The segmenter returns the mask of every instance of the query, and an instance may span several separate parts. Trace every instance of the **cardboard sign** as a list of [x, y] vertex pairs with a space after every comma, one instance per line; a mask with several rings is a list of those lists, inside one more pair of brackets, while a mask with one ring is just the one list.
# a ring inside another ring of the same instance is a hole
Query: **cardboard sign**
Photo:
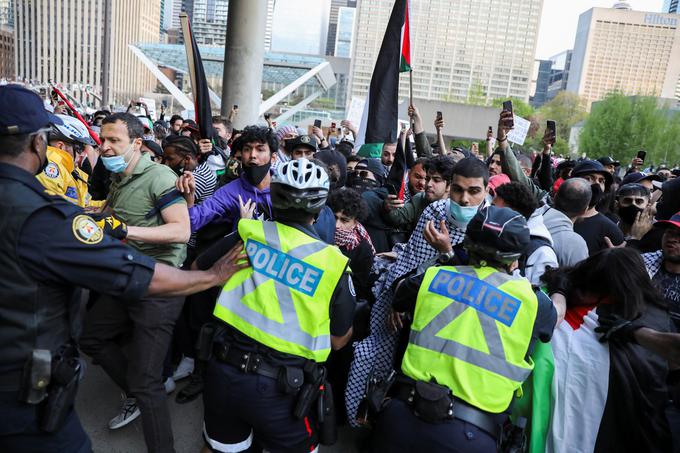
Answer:
[[520, 145], [523, 145], [528, 134], [531, 123], [527, 120], [516, 115], [514, 115], [514, 129], [509, 132], [507, 136], [508, 140], [513, 143]]

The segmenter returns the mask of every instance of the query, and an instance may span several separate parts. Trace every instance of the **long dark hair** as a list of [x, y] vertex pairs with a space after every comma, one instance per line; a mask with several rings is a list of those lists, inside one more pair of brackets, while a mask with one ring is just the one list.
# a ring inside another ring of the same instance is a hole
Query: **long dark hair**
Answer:
[[607, 297], [612, 302], [611, 310], [627, 319], [632, 319], [644, 312], [646, 305], [656, 305], [662, 308], [667, 308], [662, 303], [663, 298], [653, 285], [640, 255], [637, 251], [627, 248], [604, 249], [573, 267], [560, 269], [556, 272], [567, 274], [570, 285], [570, 296], [578, 292], [603, 298]]

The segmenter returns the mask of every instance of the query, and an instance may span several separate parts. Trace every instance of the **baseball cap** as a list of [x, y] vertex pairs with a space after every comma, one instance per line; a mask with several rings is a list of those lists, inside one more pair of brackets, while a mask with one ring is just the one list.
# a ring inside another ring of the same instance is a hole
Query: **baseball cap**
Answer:
[[470, 221], [466, 230], [466, 246], [471, 247], [470, 241], [484, 248], [490, 248], [502, 254], [507, 254], [506, 258], [513, 260], [518, 258], [530, 244], [530, 232], [525, 219], [522, 215], [509, 208], [492, 206], [488, 206], [480, 210]]
[[288, 152], [292, 152], [292, 150], [299, 146], [303, 146], [311, 149], [314, 151], [318, 151], [318, 145], [316, 137], [307, 135], [300, 135], [290, 140], [286, 141], [286, 147]]
[[500, 174], [492, 176], [489, 180], [488, 186], [492, 193], [493, 194], [497, 188], [503, 185], [511, 182], [510, 178], [505, 174]]
[[59, 125], [63, 125], [62, 120], [55, 115], [45, 110], [43, 100], [34, 92], [16, 84], [9, 84], [0, 87], [0, 105], [7, 107], [0, 109], [0, 135], [11, 135], [28, 134], [33, 133], [52, 124]]
[[672, 226], [680, 229], [680, 212], [674, 214], [669, 220], [665, 220], [658, 221], [653, 225], [663, 228], [667, 228], [670, 226]]
[[145, 146], [152, 152], [153, 152], [156, 156], [163, 157], [164, 154], [162, 149], [160, 145], [154, 141], [152, 140], [143, 140], [142, 143]]
[[644, 172], [632, 172], [625, 176], [623, 180], [621, 185], [624, 185], [632, 183], [639, 183], [644, 180], [656, 181], [659, 182], [661, 181], [661, 177], [657, 175], [653, 174], [648, 174]]
[[604, 166], [612, 165], [616, 167], [617, 167], [621, 166], [619, 161], [615, 161], [612, 157], [606, 156], [607, 157], [602, 157], [596, 160], [599, 162]]
[[606, 183], [607, 187], [611, 185], [613, 181], [613, 177], [609, 172], [605, 170], [603, 165], [599, 161], [589, 160], [585, 159], [577, 163], [573, 170], [572, 169], [571, 177], [579, 177], [584, 176], [590, 174], [600, 174], [604, 176]]

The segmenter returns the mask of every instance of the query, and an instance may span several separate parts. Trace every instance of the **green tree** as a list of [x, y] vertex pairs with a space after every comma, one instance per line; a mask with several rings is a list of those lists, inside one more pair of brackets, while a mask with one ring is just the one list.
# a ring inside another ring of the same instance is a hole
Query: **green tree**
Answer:
[[484, 91], [484, 87], [479, 80], [475, 80], [471, 85], [468, 90], [468, 96], [467, 94], [466, 104], [483, 106], [487, 105], [486, 95]]
[[585, 102], [581, 97], [574, 93], [562, 91], [553, 99], [537, 110], [536, 116], [542, 131], [547, 120], [552, 120], [556, 122], [557, 136], [568, 142], [570, 131], [573, 126], [587, 117]]
[[586, 119], [579, 143], [580, 150], [592, 158], [610, 155], [625, 163], [629, 162], [639, 150], [647, 151], [646, 163], [657, 164], [668, 161], [678, 160], [677, 149], [673, 147], [680, 132], [679, 117], [665, 109], [659, 109], [655, 97], [627, 97], [618, 92], [608, 94], [603, 101], [594, 104], [590, 116]]
[[513, 110], [514, 114], [528, 120], [532, 119], [535, 115], [535, 111], [533, 107], [521, 99], [514, 98], [507, 99], [503, 98], [492, 100], [491, 106], [501, 109], [504, 101], [511, 100], [513, 104]]

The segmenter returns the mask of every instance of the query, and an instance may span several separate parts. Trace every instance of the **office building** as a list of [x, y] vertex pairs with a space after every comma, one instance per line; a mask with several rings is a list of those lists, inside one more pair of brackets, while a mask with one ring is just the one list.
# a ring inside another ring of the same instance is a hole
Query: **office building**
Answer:
[[664, 3], [662, 11], [666, 13], [680, 13], [678, 6], [679, 6], [680, 1], [678, 0], [665, 0]]
[[[433, 0], [410, 2], [413, 80], [413, 96], [417, 99], [457, 102], [465, 102], [471, 89], [481, 85], [486, 103], [498, 98], [516, 97], [528, 101], [543, 0], [516, 0], [511, 3], [501, 0]], [[394, 1], [390, 0], [377, 0], [369, 2], [358, 2], [357, 9], [352, 68], [351, 95], [364, 98], [367, 94], [375, 63]], [[399, 97], [407, 99], [409, 90], [408, 73], [403, 73]]]
[[603, 99], [609, 92], [618, 91], [628, 95], [643, 95], [667, 98], [676, 98], [680, 71], [680, 30], [678, 26], [679, 19], [677, 15], [633, 11], [625, 3], [614, 8], [593, 8], [580, 15], [572, 58], [567, 89], [585, 98], [589, 107], [592, 102]]
[[192, 31], [197, 42], [199, 44], [224, 46], [226, 41], [226, 32], [228, 9], [228, 0], [193, 0], [193, 9], [190, 15], [192, 26]]
[[338, 14], [338, 22], [336, 27], [335, 46], [333, 50], [333, 55], [337, 57], [350, 58], [352, 54], [356, 8], [352, 7], [340, 7]]
[[536, 60], [537, 72], [535, 79], [535, 90], [534, 94], [530, 99], [530, 103], [534, 108], [538, 108], [547, 102], [547, 95], [552, 67], [552, 60]]
[[[353, 12], [347, 12], [347, 8], [356, 9], [357, 0], [331, 0], [330, 12], [328, 28], [328, 33], [326, 49], [326, 55], [333, 55], [338, 56], [335, 52], [337, 45], [337, 39], [339, 23], [342, 20], [349, 21], [348, 17], [353, 16]], [[341, 43], [341, 49], [343, 46]]]
[[[229, 0], [173, 0], [175, 5], [180, 10], [173, 12], [172, 21], [173, 27], [180, 28], [179, 17], [179, 12], [183, 11], [187, 13], [191, 21], [192, 29], [195, 39], [199, 45], [207, 45], [224, 46], [226, 43], [226, 33], [229, 4]], [[272, 23], [274, 15], [274, 8], [276, 0], [267, 0], [267, 20], [264, 40], [265, 50], [268, 51], [271, 46], [272, 34]], [[180, 31], [176, 38], [173, 37], [170, 41], [174, 42], [183, 43], [183, 37]]]
[[538, 108], [550, 101], [561, 91], [566, 91], [571, 61], [572, 51], [567, 50], [546, 60], [536, 60], [534, 94], [529, 101], [534, 108]]
[[15, 45], [13, 25], [14, 24], [13, 7], [13, 2], [10, 0], [0, 0], [0, 78], [9, 79], [13, 79], [15, 75], [14, 49]]
[[14, 79], [15, 75], [14, 56], [14, 33], [12, 28], [7, 25], [0, 24], [0, 79]]
[[86, 84], [100, 97], [112, 104], [126, 104], [130, 100], [153, 90], [156, 85], [155, 77], [134, 57], [127, 44], [142, 42], [158, 42], [160, 22], [160, 2], [129, 2], [105, 0], [61, 0], [61, 8], [56, 8], [51, 0], [34, 0], [30, 2], [17, 2], [15, 11], [16, 63], [17, 76], [37, 84], [45, 84], [51, 81], [66, 87], [75, 85], [82, 88], [72, 93], [79, 100], [92, 104], [99, 104], [81, 87]]
[[553, 99], [561, 91], [565, 91], [567, 87], [573, 52], [571, 50], [567, 50], [550, 58], [552, 65], [550, 78], [546, 100], [549, 101]]

